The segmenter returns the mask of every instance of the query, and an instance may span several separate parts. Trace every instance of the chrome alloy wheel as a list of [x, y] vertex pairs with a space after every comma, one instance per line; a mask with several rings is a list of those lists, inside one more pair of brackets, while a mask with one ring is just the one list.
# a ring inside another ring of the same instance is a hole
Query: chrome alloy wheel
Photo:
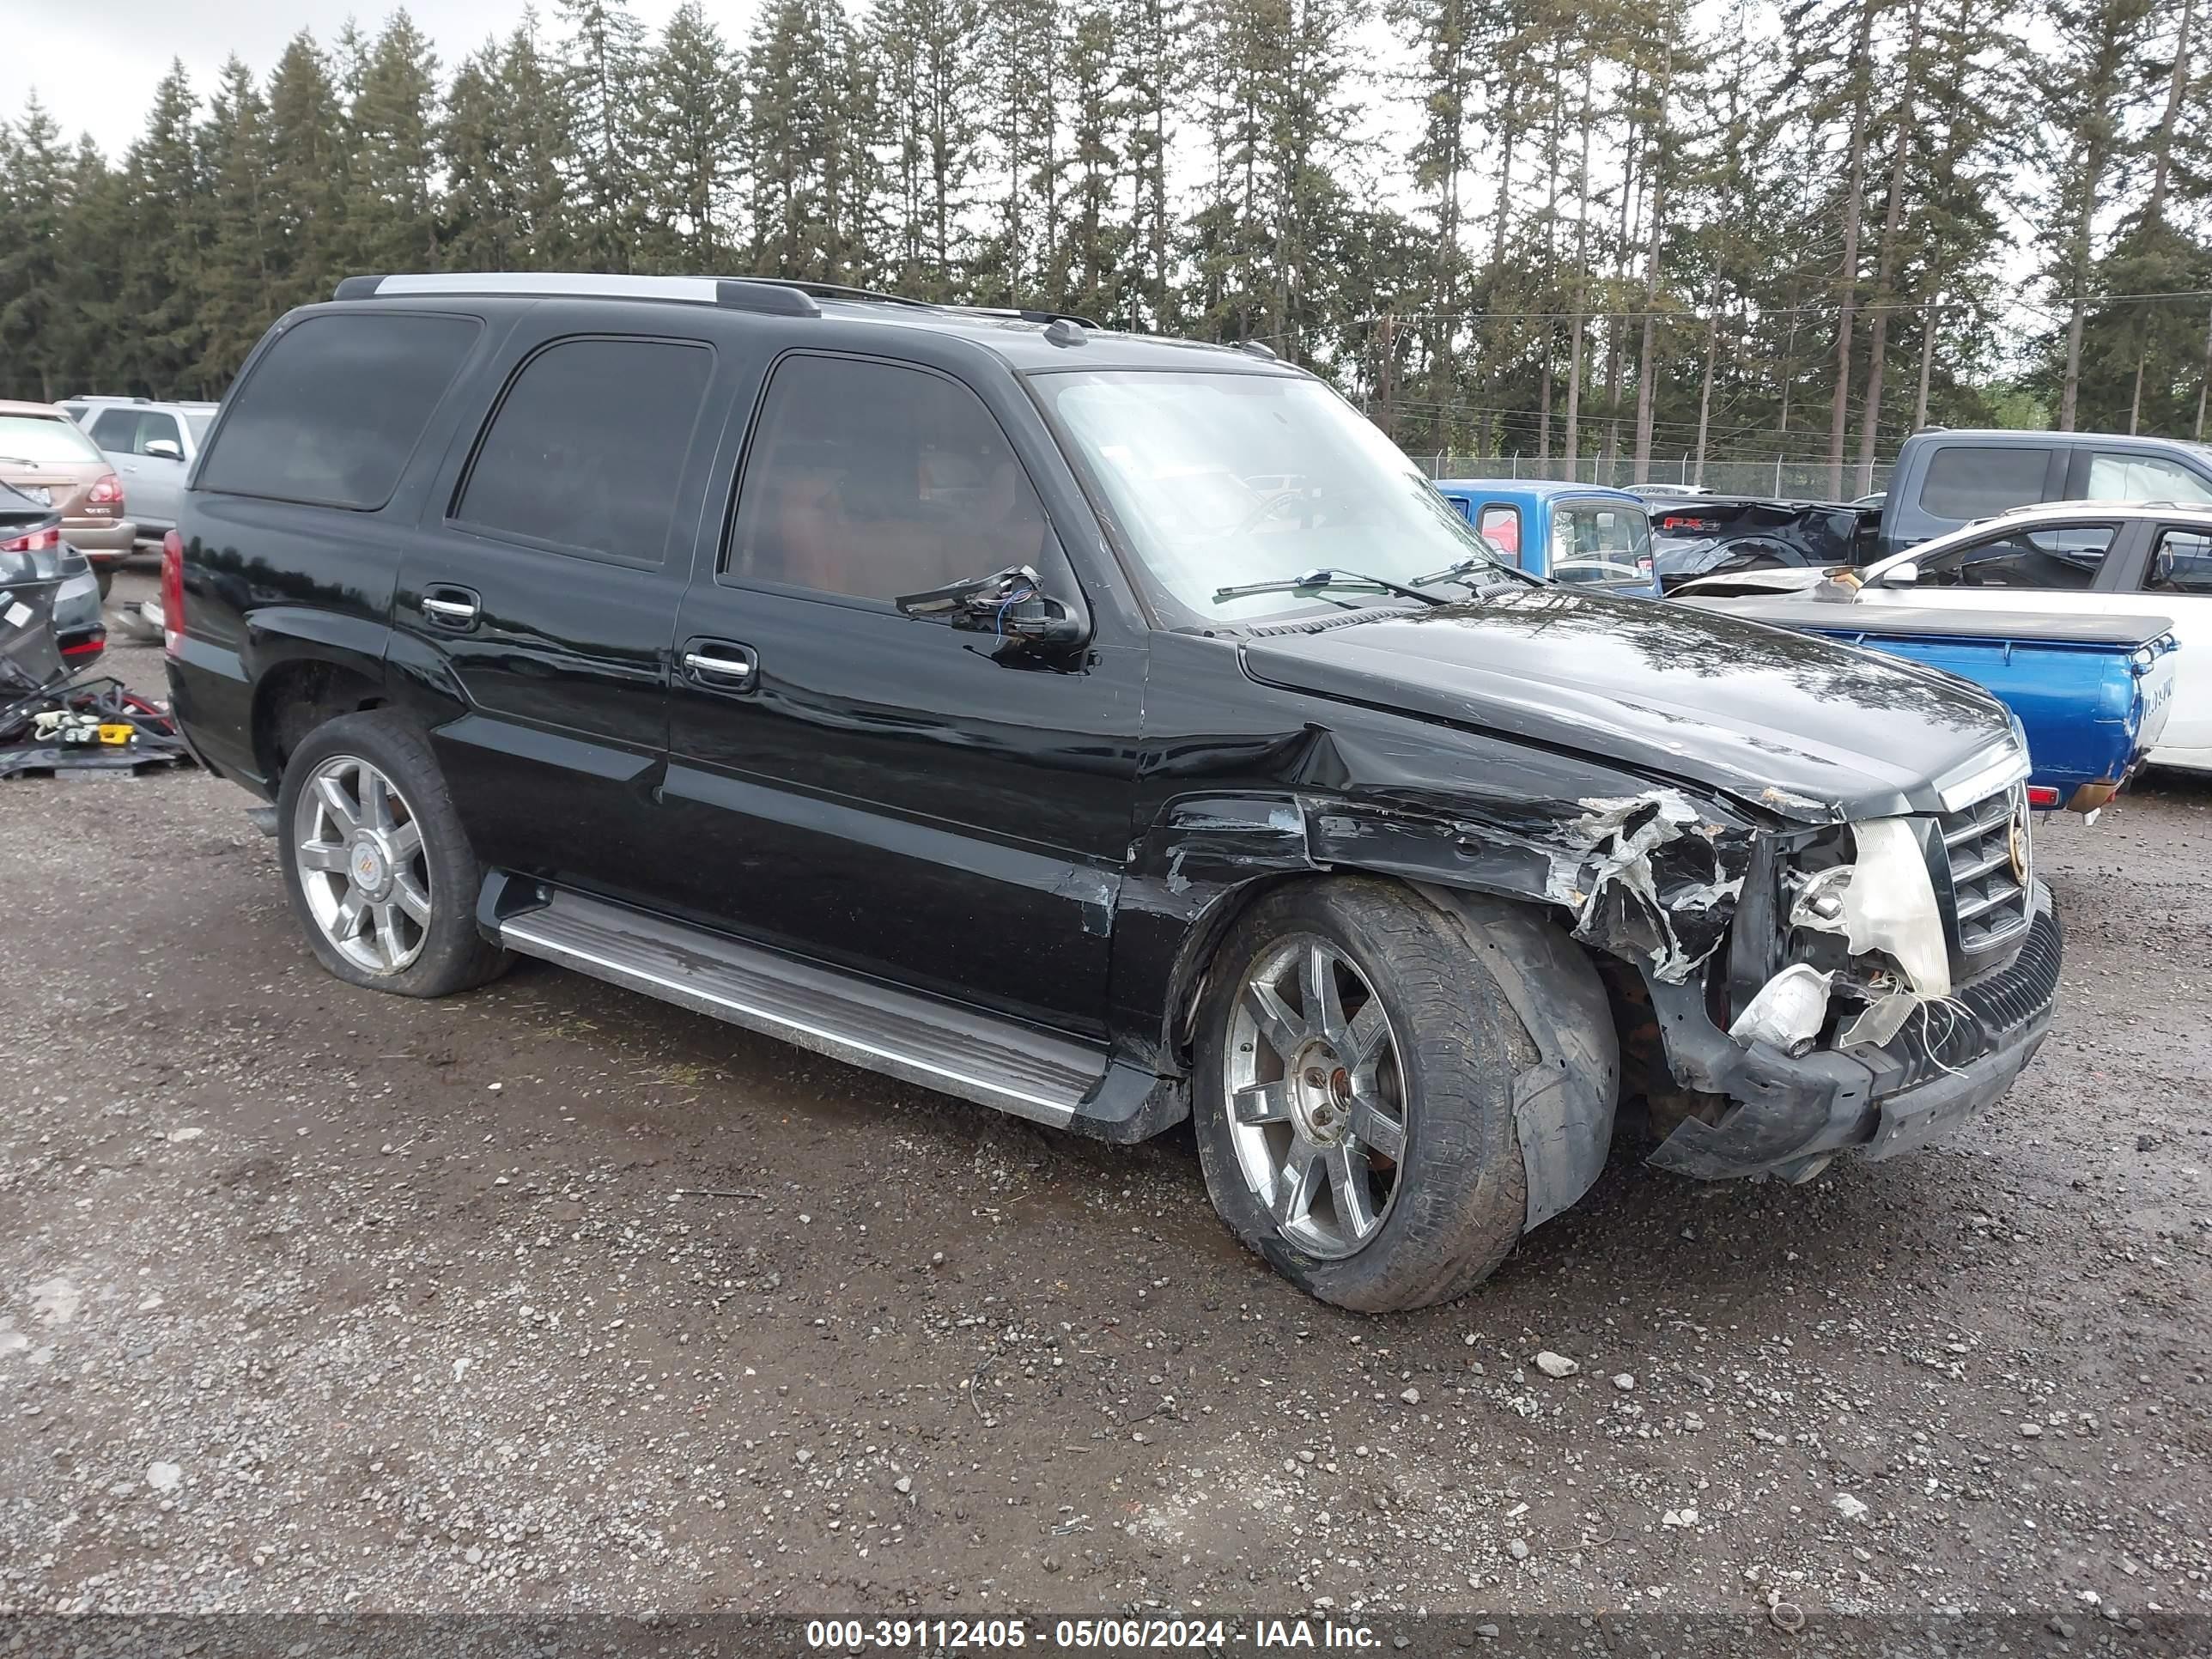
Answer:
[[423, 950], [432, 912], [429, 874], [421, 829], [403, 794], [379, 769], [357, 757], [338, 755], [318, 764], [297, 798], [292, 844], [303, 890], [315, 921], [331, 945], [362, 969], [376, 974], [397, 973], [414, 963]]
[[1407, 1136], [1403, 1074], [1395, 1037], [1381, 1002], [1360, 971], [1332, 945], [1311, 934], [1282, 939], [1258, 960], [1237, 1000], [1224, 1052], [1224, 1090], [1235, 1152], [1250, 1190], [1288, 1241], [1314, 1255], [1340, 1259], [1355, 1253], [1376, 1236], [1395, 1201]]

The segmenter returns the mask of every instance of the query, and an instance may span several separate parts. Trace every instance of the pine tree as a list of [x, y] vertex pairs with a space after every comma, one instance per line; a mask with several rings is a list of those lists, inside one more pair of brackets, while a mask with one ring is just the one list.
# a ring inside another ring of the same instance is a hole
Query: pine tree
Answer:
[[267, 95], [267, 211], [276, 250], [271, 304], [279, 308], [328, 298], [343, 270], [348, 245], [343, 220], [346, 169], [351, 157], [330, 60], [304, 30], [289, 41], [269, 79]]
[[2143, 83], [2131, 72], [2152, 13], [2153, 0], [2048, 0], [2043, 17], [2057, 49], [2039, 66], [2036, 90], [2046, 112], [2042, 134], [2045, 165], [2057, 186], [2044, 232], [2049, 276], [2068, 314], [2056, 419], [2058, 430], [2076, 427], [2085, 331], [2095, 276], [2097, 213], [2124, 144], [2124, 125], [2144, 96]]
[[1058, 244], [1058, 257], [1047, 278], [1045, 296], [1051, 303], [1101, 320], [1127, 321], [1133, 317], [1136, 285], [1123, 283], [1121, 269], [1130, 246], [1126, 227], [1115, 222], [1115, 182], [1121, 159], [1115, 147], [1115, 77], [1113, 14], [1101, 0], [1089, 0], [1073, 13], [1062, 70], [1066, 89], [1068, 124], [1066, 225]]
[[446, 93], [439, 127], [439, 151], [446, 180], [440, 204], [441, 237], [446, 257], [457, 270], [512, 270], [526, 262], [518, 256], [526, 239], [515, 213], [507, 177], [505, 122], [509, 112], [501, 91], [499, 46], [489, 40], [459, 62]]
[[642, 203], [647, 191], [637, 136], [642, 131], [644, 28], [623, 0], [556, 0], [556, 11], [569, 33], [557, 85], [571, 118], [570, 152], [579, 188], [579, 257], [586, 269], [628, 273], [646, 237]]
[[1128, 205], [1125, 225], [1126, 287], [1130, 296], [1125, 314], [1132, 326], [1168, 332], [1179, 325], [1182, 315], [1173, 268], [1175, 228], [1169, 180], [1170, 159], [1182, 123], [1181, 112], [1192, 85], [1191, 46], [1192, 25], [1188, 0], [1103, 0], [1112, 9], [1109, 31], [1118, 68], [1107, 146], [1117, 154], [1124, 168]]
[[985, 83], [979, 46], [985, 19], [977, 0], [880, 0], [870, 17], [866, 34], [878, 85], [890, 262], [900, 291], [930, 299], [967, 298], [972, 291], [970, 236], [965, 222], [974, 182], [980, 167]]
[[1059, 261], [1060, 198], [1065, 160], [1060, 149], [1062, 51], [1066, 9], [1063, 0], [1001, 0], [980, 41], [983, 63], [981, 100], [988, 110], [995, 203], [994, 231], [978, 252], [975, 293], [979, 301], [1015, 306], [1041, 291]]
[[143, 135], [126, 154], [124, 167], [125, 214], [132, 228], [118, 274], [118, 313], [137, 319], [128, 350], [122, 355], [120, 390], [170, 396], [197, 388], [193, 372], [204, 358], [204, 335], [199, 307], [203, 277], [204, 186], [194, 131], [198, 104], [181, 62], [174, 62], [156, 88]]
[[4, 244], [0, 244], [0, 357], [18, 394], [48, 402], [67, 394], [62, 381], [70, 366], [73, 297], [66, 284], [64, 244], [70, 210], [73, 175], [57, 124], [33, 94], [0, 154], [7, 180]]
[[[1420, 246], [1426, 280], [1419, 304], [1425, 317], [1418, 336], [1423, 343], [1426, 372], [1418, 388], [1424, 401], [1449, 403], [1456, 386], [1461, 301], [1469, 274], [1462, 242], [1462, 185], [1473, 162], [1470, 143], [1486, 57], [1480, 30], [1486, 14], [1471, 0], [1388, 0], [1384, 15], [1393, 27], [1414, 44], [1415, 66], [1407, 81], [1418, 108], [1419, 124], [1409, 156], [1414, 191], [1430, 230]], [[1441, 449], [1451, 441], [1447, 429], [1431, 440]]]
[[354, 147], [347, 179], [346, 219], [349, 254], [362, 270], [372, 272], [440, 269], [441, 249], [434, 194], [436, 167], [437, 59], [427, 39], [404, 9], [394, 12], [362, 61], [347, 119]]
[[2124, 296], [2093, 304], [2083, 317], [2080, 375], [2081, 401], [2094, 424], [2188, 435], [2194, 429], [2193, 394], [2202, 386], [2197, 360], [2204, 337], [2196, 291], [2212, 280], [2212, 240], [2191, 234], [2187, 216], [2212, 185], [2196, 163], [2185, 121], [2197, 54], [2197, 0], [2179, 0], [2171, 23], [2153, 20], [2163, 38], [2147, 44], [2142, 70], [2163, 70], [2164, 88], [2158, 115], [2126, 143], [2122, 165], [2142, 185], [2143, 197], [2121, 219], [2097, 265], [2095, 284], [2102, 295]]
[[282, 250], [270, 196], [271, 149], [266, 106], [249, 68], [234, 55], [225, 63], [199, 134], [202, 173], [206, 187], [207, 250], [200, 299], [204, 334], [192, 374], [200, 390], [217, 392], [281, 309], [278, 294]]
[[734, 54], [697, 0], [687, 0], [675, 11], [643, 70], [642, 95], [649, 115], [650, 168], [654, 212], [647, 239], [653, 267], [700, 272], [723, 269], [734, 239], [730, 234], [733, 155], [742, 114]]

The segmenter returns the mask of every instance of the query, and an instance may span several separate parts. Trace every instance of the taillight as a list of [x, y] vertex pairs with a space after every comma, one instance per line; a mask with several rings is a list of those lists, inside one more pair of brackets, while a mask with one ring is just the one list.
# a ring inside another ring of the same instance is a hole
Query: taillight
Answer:
[[101, 477], [93, 484], [87, 498], [90, 504], [112, 507], [120, 509], [125, 501], [124, 490], [118, 476], [111, 472]]
[[161, 590], [165, 653], [171, 657], [178, 656], [185, 624], [185, 599], [183, 577], [184, 547], [179, 532], [172, 528], [164, 537], [161, 546]]
[[60, 544], [60, 532], [58, 527], [51, 526], [5, 541], [0, 541], [0, 552], [26, 553], [57, 549]]

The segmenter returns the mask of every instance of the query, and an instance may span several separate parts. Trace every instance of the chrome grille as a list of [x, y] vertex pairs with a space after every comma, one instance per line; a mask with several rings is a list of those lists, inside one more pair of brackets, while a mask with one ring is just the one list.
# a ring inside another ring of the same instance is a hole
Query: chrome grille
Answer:
[[[1941, 817], [1938, 821], [1949, 869], [1959, 951], [1972, 956], [2004, 940], [2027, 925], [2032, 869], [2025, 785], [2014, 785]], [[2016, 827], [2021, 839], [2021, 872], [2015, 872], [2013, 840]]]

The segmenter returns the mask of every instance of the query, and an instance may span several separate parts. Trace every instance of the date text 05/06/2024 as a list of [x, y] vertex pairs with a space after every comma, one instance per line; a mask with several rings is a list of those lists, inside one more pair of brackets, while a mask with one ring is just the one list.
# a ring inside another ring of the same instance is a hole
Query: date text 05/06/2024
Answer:
[[1047, 1620], [1016, 1617], [981, 1620], [810, 1620], [805, 1635], [809, 1649], [838, 1651], [1048, 1647], [1057, 1650], [1214, 1650], [1237, 1644], [1259, 1650], [1368, 1650], [1382, 1646], [1382, 1638], [1369, 1626], [1304, 1618], [1255, 1618], [1244, 1620], [1124, 1618], [1066, 1618]]

